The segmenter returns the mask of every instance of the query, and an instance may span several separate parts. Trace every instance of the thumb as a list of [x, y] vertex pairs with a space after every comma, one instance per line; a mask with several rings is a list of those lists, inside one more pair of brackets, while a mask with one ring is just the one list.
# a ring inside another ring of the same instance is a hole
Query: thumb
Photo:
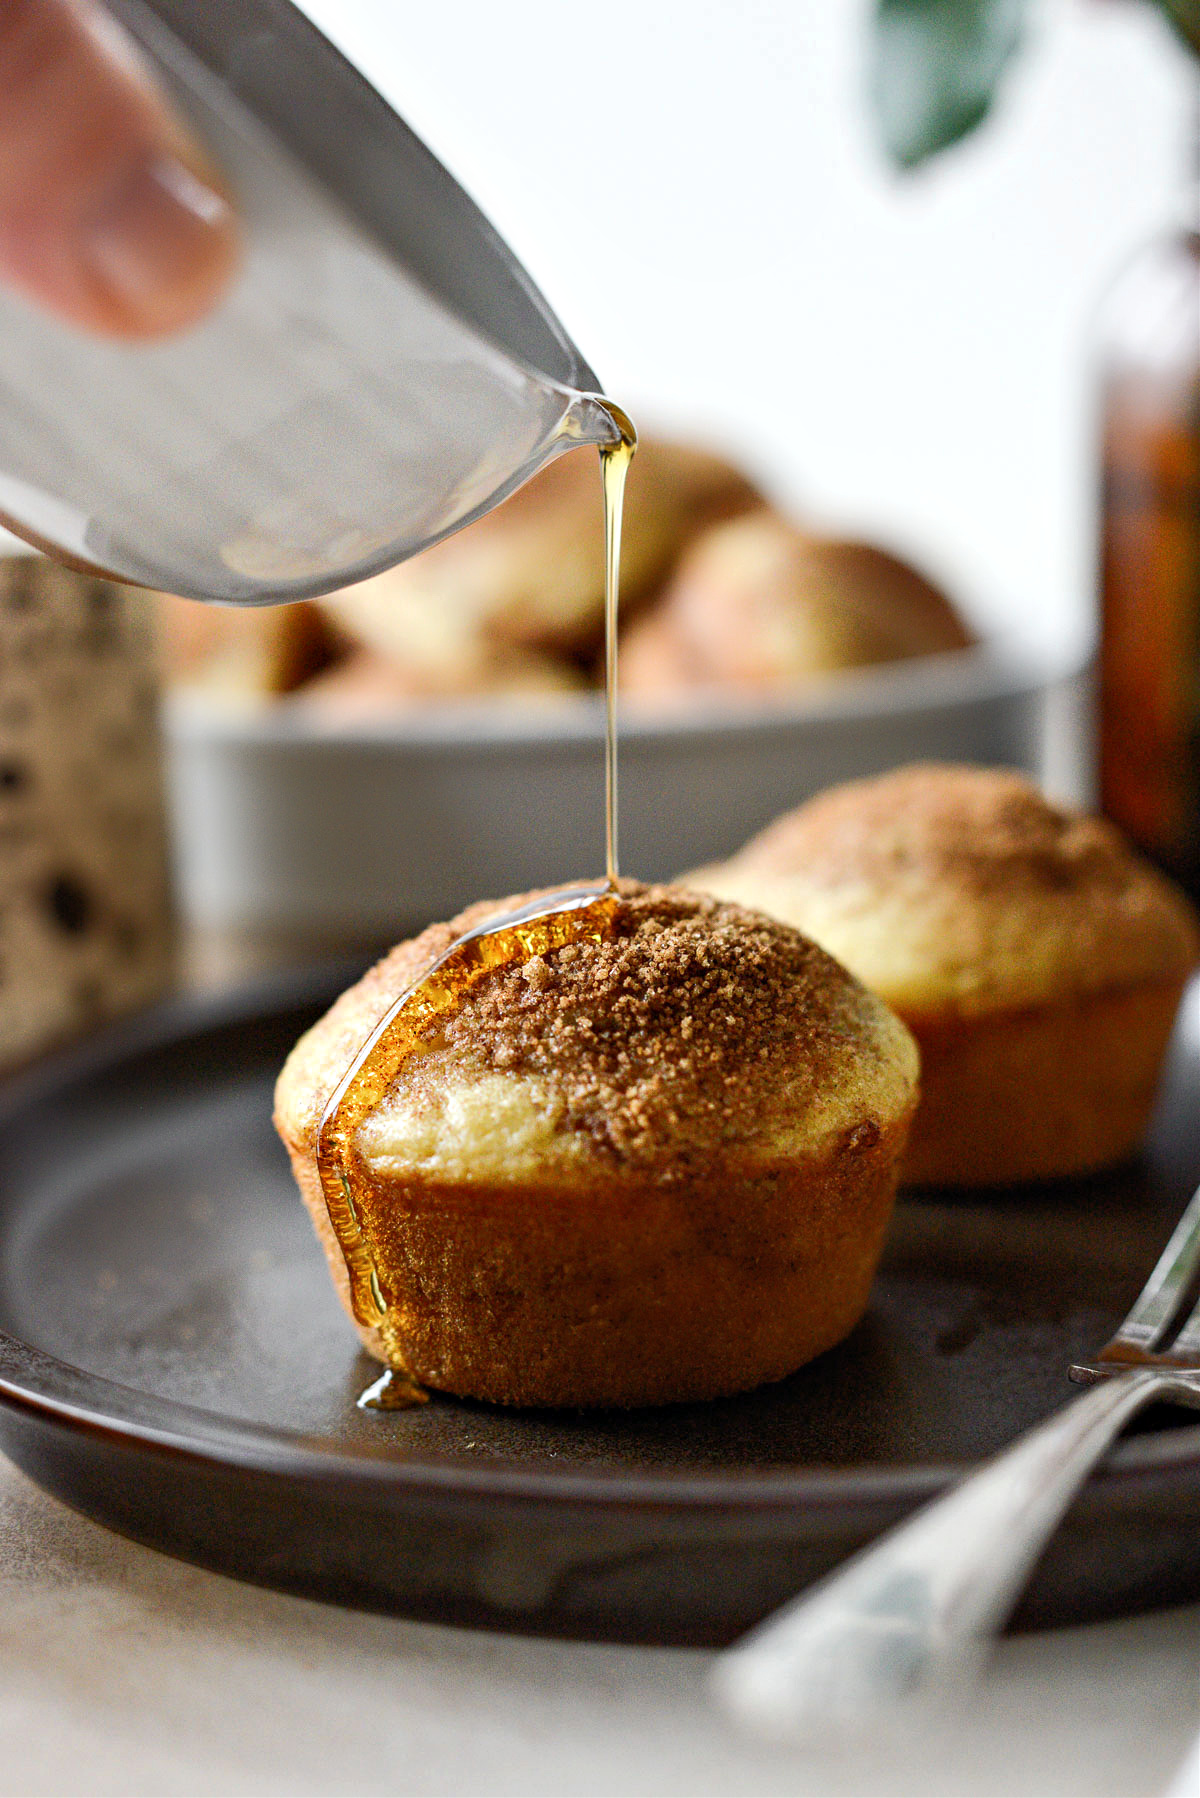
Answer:
[[147, 78], [128, 38], [92, 0], [0, 0], [0, 276], [34, 300], [83, 327], [118, 337], [156, 336], [193, 323], [216, 301], [237, 260], [237, 231], [232, 209], [197, 148], [175, 123]]

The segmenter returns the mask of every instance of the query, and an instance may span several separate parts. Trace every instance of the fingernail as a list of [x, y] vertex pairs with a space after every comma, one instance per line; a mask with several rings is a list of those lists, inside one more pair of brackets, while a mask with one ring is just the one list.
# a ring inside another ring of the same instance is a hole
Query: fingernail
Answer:
[[234, 213], [227, 200], [176, 157], [168, 154], [145, 159], [126, 172], [82, 222], [78, 248], [87, 273], [131, 331], [152, 333], [179, 327], [197, 318], [215, 297], [231, 267], [237, 247]]

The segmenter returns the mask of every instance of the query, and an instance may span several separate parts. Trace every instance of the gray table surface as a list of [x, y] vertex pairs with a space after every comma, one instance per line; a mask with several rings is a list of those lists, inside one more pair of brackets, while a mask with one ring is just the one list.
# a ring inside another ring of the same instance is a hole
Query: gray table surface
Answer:
[[239, 1585], [136, 1546], [75, 1515], [0, 1459], [0, 1794], [211, 1794], [816, 1794], [862, 1798], [1159, 1794], [1169, 1786], [1197, 1724], [1200, 1607], [1004, 1642], [976, 1701], [957, 1708], [938, 1728], [838, 1749], [780, 1750], [739, 1738], [705, 1701], [706, 1653], [539, 1641], [366, 1616]]

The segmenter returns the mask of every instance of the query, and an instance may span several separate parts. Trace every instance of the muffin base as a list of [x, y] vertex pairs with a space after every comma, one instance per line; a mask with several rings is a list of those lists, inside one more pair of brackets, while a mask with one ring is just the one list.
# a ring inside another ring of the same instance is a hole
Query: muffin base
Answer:
[[1162, 1063], [1185, 983], [1174, 979], [1085, 997], [1070, 1003], [954, 1020], [905, 1018], [921, 1051], [921, 1099], [900, 1174], [903, 1185], [964, 1186], [998, 1185], [1090, 1173], [1123, 1160], [1139, 1150], [1146, 1134]]
[[[865, 1123], [826, 1153], [749, 1173], [654, 1181], [615, 1174], [604, 1186], [453, 1184], [415, 1180], [371, 1182], [376, 1255], [391, 1292], [399, 1353], [389, 1353], [378, 1330], [355, 1323], [364, 1346], [377, 1359], [402, 1368], [424, 1385], [462, 1397], [520, 1406], [633, 1407], [720, 1397], [781, 1378], [844, 1338], [864, 1313], [892, 1208], [908, 1116], [883, 1127]], [[288, 1143], [294, 1171], [344, 1305], [350, 1310], [346, 1268], [325, 1208], [314, 1157], [303, 1145]]]

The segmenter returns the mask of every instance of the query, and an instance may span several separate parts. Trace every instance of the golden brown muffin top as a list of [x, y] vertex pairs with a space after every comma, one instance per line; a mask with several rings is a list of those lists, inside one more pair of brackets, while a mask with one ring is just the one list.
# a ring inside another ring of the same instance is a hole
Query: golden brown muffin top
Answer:
[[685, 553], [657, 605], [629, 628], [623, 650], [622, 686], [627, 693], [655, 699], [705, 689], [754, 693], [778, 691], [842, 670], [964, 648], [974, 640], [947, 598], [913, 567], [873, 545], [813, 535], [765, 507], [707, 530]]
[[[823, 951], [786, 925], [703, 896], [625, 881], [608, 941], [579, 943], [493, 971], [472, 989], [424, 1052], [401, 1070], [384, 1109], [405, 1114], [399, 1134], [389, 1126], [383, 1158], [444, 1161], [455, 1126], [479, 1137], [479, 1157], [492, 1174], [505, 1158], [527, 1170], [531, 1153], [558, 1162], [600, 1159], [672, 1175], [731, 1151], [797, 1152], [843, 1130], [895, 1120], [911, 1102], [916, 1076], [915, 1050], [899, 1023]], [[285, 1131], [310, 1145], [328, 1095], [386, 1007], [463, 933], [521, 902], [476, 905], [393, 950], [299, 1043], [281, 1077], [278, 1100]], [[460, 1144], [450, 1158], [459, 1177], [472, 1166], [471, 1146]], [[506, 1118], [503, 1142], [490, 1142], [496, 1117]], [[469, 1098], [471, 1092], [486, 1095], [485, 1118]]]
[[830, 789], [773, 823], [727, 863], [691, 874], [688, 882], [742, 903], [754, 903], [806, 930], [909, 1019], [951, 1010], [966, 1014], [1014, 1008], [1147, 981], [1182, 977], [1197, 959], [1197, 926], [1191, 906], [1172, 884], [1136, 856], [1111, 823], [1049, 802], [1025, 777], [1008, 770], [934, 764], [905, 767], [883, 776]]

